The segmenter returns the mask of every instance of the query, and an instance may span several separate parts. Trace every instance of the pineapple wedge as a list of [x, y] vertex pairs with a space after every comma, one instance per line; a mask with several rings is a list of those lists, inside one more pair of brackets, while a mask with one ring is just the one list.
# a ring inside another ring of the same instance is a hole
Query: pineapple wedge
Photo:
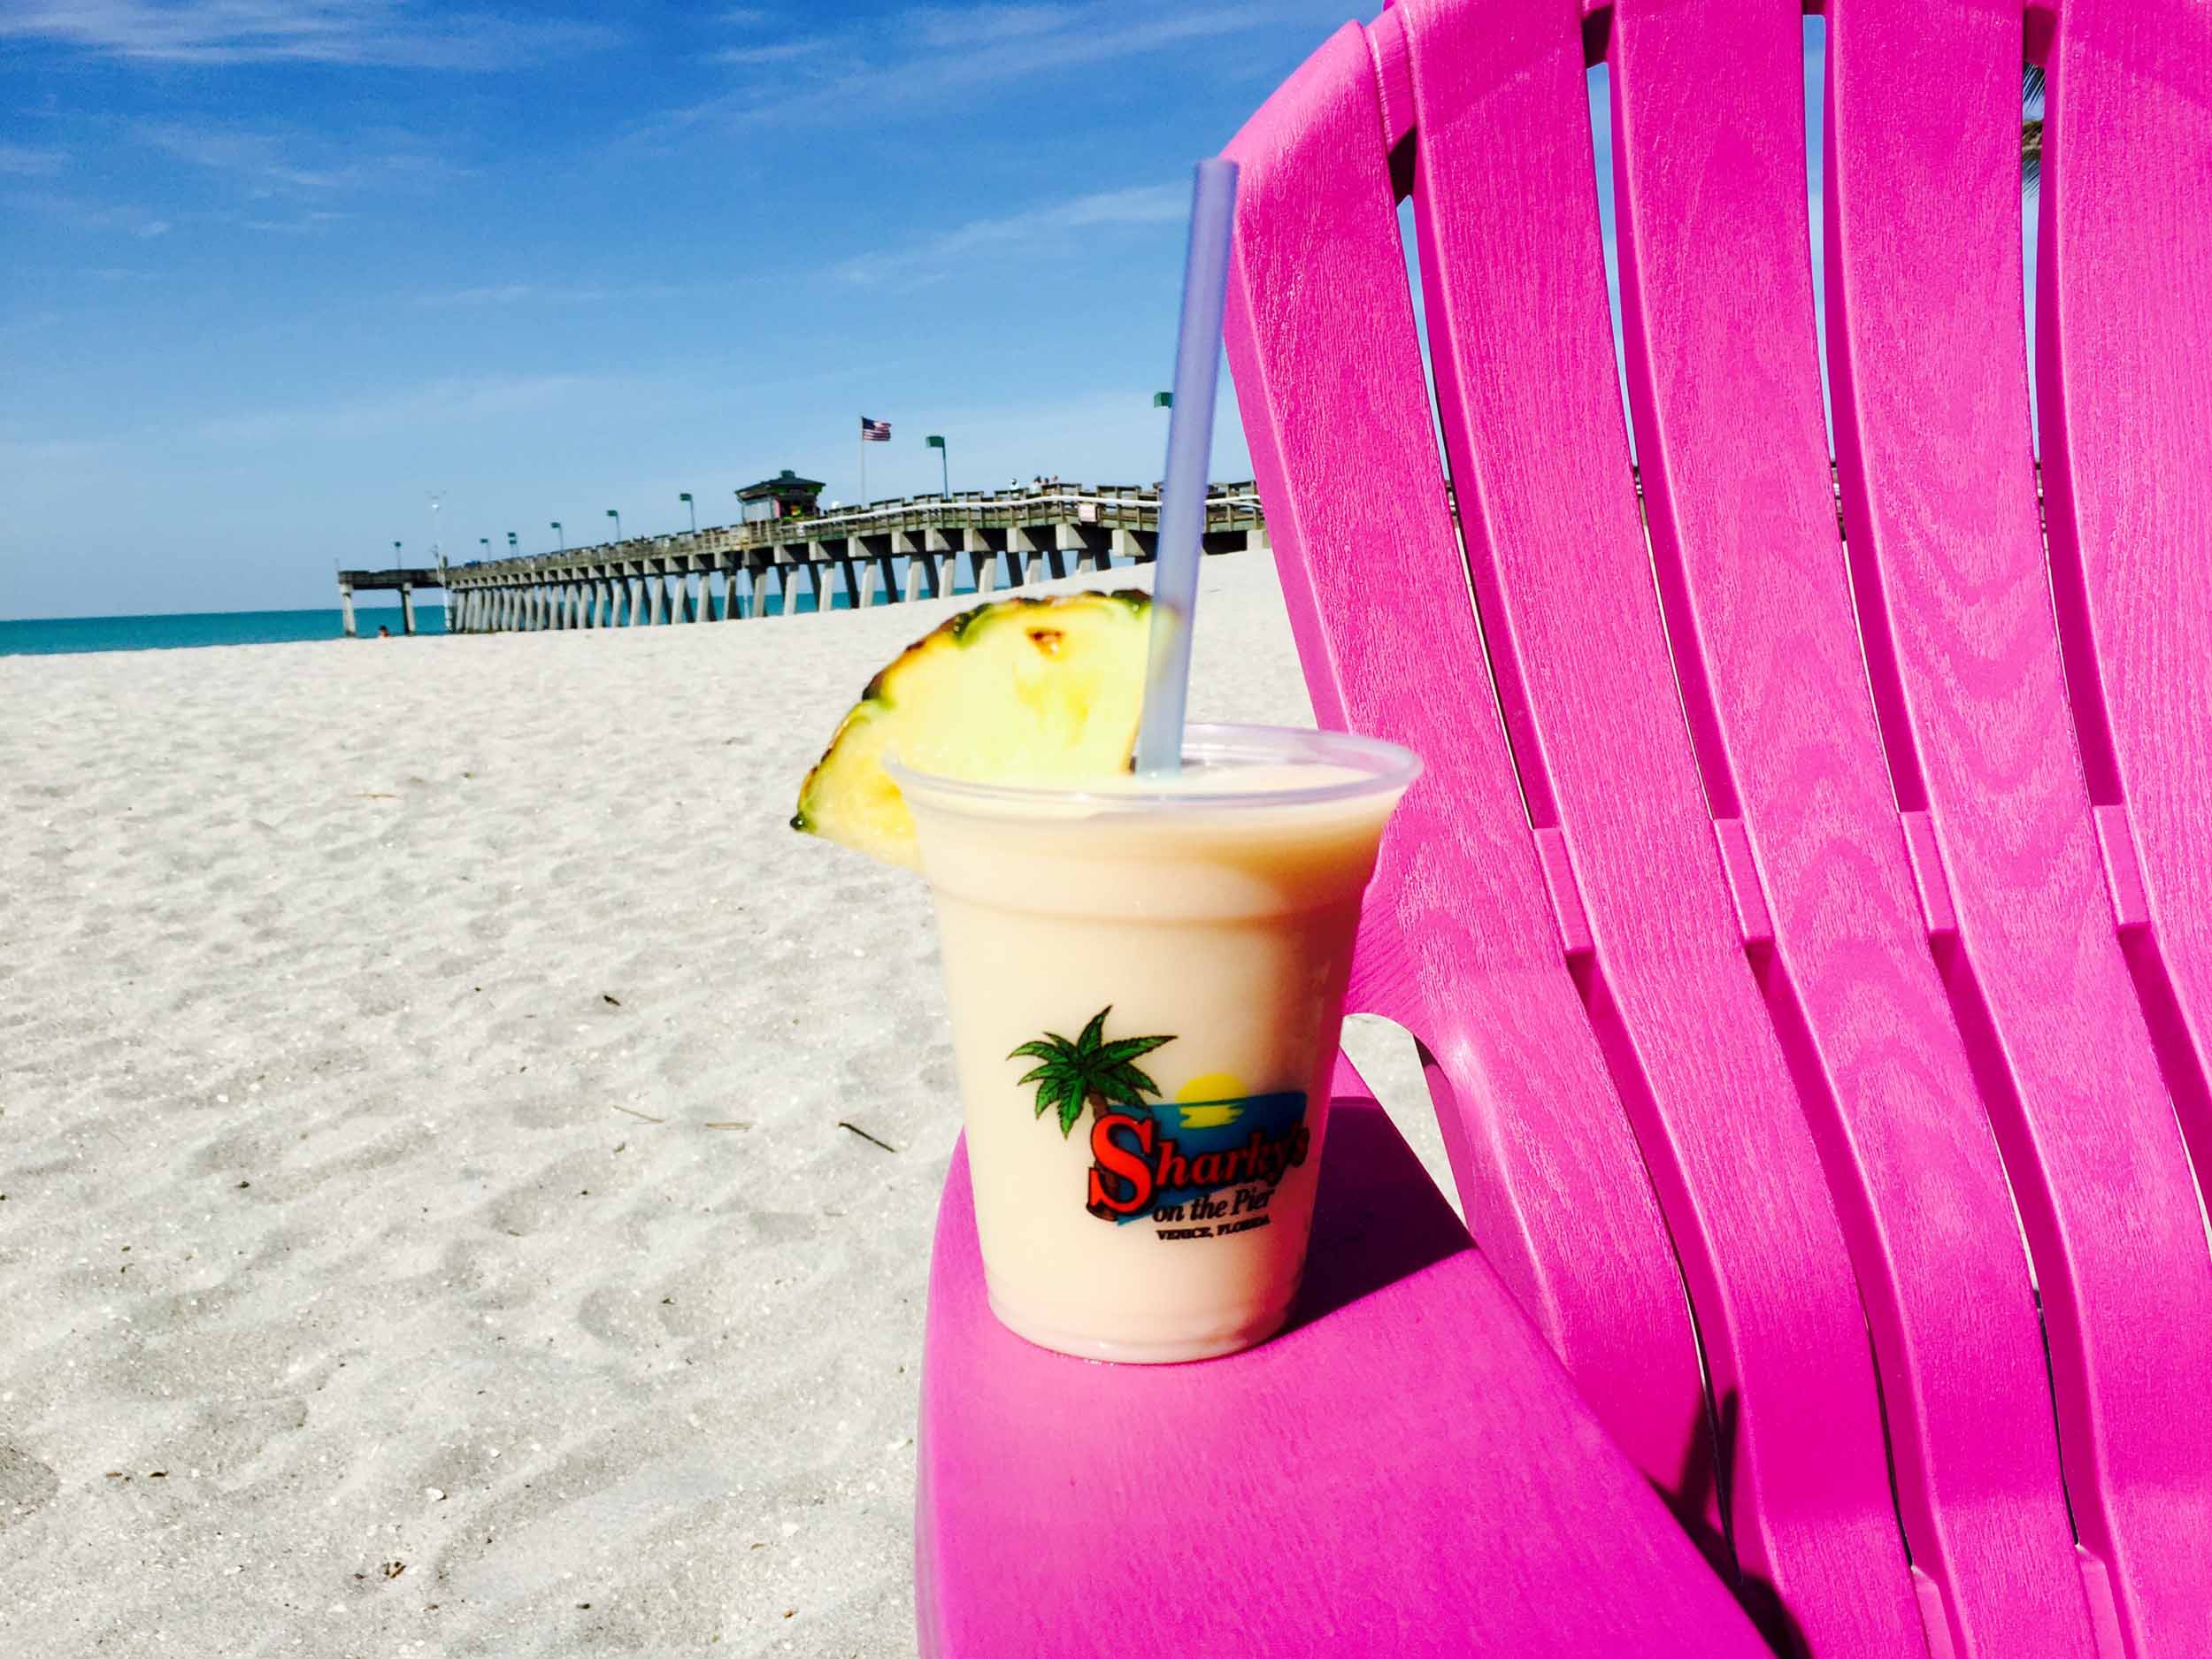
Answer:
[[955, 616], [906, 649], [871, 681], [803, 784], [792, 826], [857, 849], [885, 863], [912, 868], [918, 865], [912, 815], [881, 762], [887, 750], [917, 771], [972, 781], [1064, 786], [1128, 770], [1141, 711], [1148, 640], [1149, 595], [1139, 590], [1001, 600]]

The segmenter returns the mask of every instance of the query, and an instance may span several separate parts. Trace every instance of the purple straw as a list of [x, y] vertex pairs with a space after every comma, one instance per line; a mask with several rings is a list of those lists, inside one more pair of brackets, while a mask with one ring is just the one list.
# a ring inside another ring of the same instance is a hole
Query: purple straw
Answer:
[[1140, 774], [1173, 774], [1180, 770], [1191, 659], [1192, 627], [1202, 552], [1210, 446], [1222, 340], [1225, 286], [1238, 176], [1237, 164], [1217, 157], [1196, 165], [1157, 541], [1145, 694], [1135, 757]]

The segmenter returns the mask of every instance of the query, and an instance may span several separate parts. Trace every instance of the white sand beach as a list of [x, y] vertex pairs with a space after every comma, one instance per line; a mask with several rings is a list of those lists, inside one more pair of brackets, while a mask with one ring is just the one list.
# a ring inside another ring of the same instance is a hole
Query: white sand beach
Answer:
[[[0, 659], [0, 1655], [910, 1655], [914, 1434], [929, 1242], [958, 1114], [926, 895], [918, 882], [787, 828], [798, 781], [872, 671], [961, 603], [950, 601], [847, 614], [634, 630]], [[1271, 563], [1247, 554], [1209, 562], [1193, 708], [1200, 717], [1310, 721]], [[1363, 1021], [1347, 1039], [1436, 1174], [1442, 1164], [1409, 1041]]]

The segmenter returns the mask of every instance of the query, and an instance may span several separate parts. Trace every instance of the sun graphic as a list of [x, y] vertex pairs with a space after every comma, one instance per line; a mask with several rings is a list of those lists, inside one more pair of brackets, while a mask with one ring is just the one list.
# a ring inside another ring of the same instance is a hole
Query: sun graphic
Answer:
[[1185, 1128], [1213, 1127], [1233, 1124], [1244, 1111], [1240, 1101], [1247, 1092], [1241, 1080], [1229, 1072], [1211, 1072], [1192, 1078], [1176, 1092], [1175, 1100], [1185, 1106], [1180, 1117]]

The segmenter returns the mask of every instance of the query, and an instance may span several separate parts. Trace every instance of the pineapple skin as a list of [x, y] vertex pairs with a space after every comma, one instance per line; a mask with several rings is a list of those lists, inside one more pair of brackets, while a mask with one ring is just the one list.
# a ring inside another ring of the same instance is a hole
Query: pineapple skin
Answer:
[[1141, 705], [1148, 635], [1150, 595], [1133, 589], [995, 600], [953, 616], [918, 640], [872, 677], [801, 786], [791, 828], [840, 842], [895, 866], [918, 868], [911, 813], [882, 765], [883, 752], [896, 742], [902, 758], [922, 769], [974, 781], [1068, 782], [1128, 768]]

